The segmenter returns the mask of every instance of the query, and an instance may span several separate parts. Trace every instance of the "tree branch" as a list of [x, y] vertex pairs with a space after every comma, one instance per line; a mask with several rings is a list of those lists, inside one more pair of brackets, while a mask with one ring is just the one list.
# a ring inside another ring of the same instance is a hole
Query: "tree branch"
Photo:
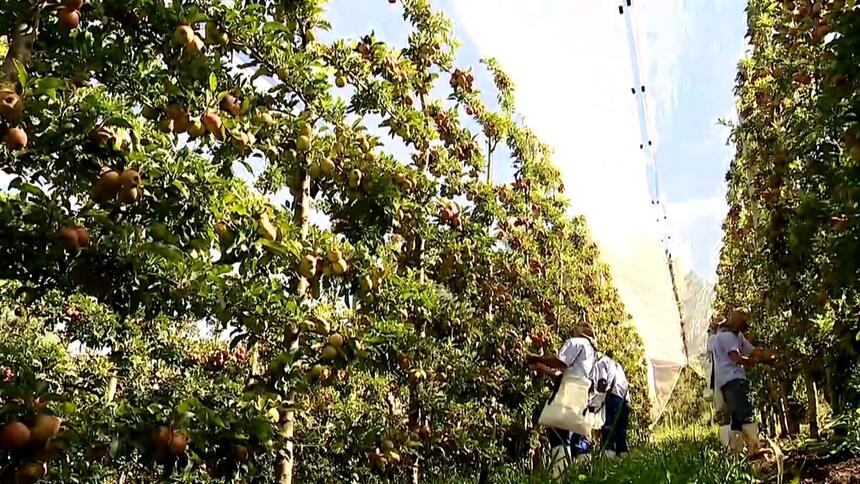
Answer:
[[44, 8], [55, 2], [44, 0], [25, 12], [18, 18], [13, 31], [8, 36], [9, 48], [2, 65], [2, 84], [17, 85], [18, 77], [18, 71], [16, 67], [16, 61], [26, 66], [31, 58], [33, 46], [37, 36], [41, 14]]

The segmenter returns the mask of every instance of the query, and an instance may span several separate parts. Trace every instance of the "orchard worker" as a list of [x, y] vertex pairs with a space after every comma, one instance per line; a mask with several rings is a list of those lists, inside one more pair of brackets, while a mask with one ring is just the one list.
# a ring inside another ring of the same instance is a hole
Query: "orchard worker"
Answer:
[[[581, 377], [592, 380], [592, 372], [596, 358], [597, 348], [592, 327], [589, 323], [581, 322], [574, 327], [571, 338], [566, 341], [555, 356], [526, 355], [529, 368], [541, 374], [557, 379], [564, 373]], [[560, 474], [569, 457], [578, 460], [586, 458], [590, 444], [587, 436], [574, 433], [568, 430], [556, 428], [547, 428], [547, 435], [551, 448], [552, 461], [555, 465], [555, 473]]]
[[724, 449], [729, 450], [732, 442], [740, 438], [739, 432], [736, 433], [732, 431], [730, 414], [726, 410], [721, 391], [715, 385], [715, 362], [713, 356], [713, 341], [719, 328], [723, 326], [725, 322], [725, 318], [715, 315], [712, 319], [708, 330], [709, 336], [707, 342], [707, 350], [709, 366], [708, 388], [705, 394], [706, 399], [710, 400], [712, 404], [714, 413], [714, 421], [719, 427], [719, 439]]
[[613, 352], [609, 350], [595, 363], [595, 383], [597, 392], [605, 395], [603, 405], [605, 412], [604, 421], [601, 431], [601, 445], [604, 450], [604, 455], [610, 458], [627, 454], [628, 450], [627, 430], [629, 422], [630, 406], [629, 387], [625, 372], [622, 367], [614, 358]]
[[[772, 363], [775, 358], [774, 352], [754, 347], [743, 334], [749, 327], [747, 310], [738, 308], [731, 311], [727, 319], [720, 327], [711, 341], [710, 349], [714, 363], [714, 372], [715, 388], [720, 389], [726, 410], [730, 417], [730, 423], [733, 434], [730, 444], [731, 451], [741, 453], [745, 443], [749, 456], [757, 456], [761, 454], [758, 425], [755, 421], [754, 408], [751, 401], [750, 384], [746, 372], [746, 367], [759, 363]], [[740, 432], [740, 437], [736, 432]]]

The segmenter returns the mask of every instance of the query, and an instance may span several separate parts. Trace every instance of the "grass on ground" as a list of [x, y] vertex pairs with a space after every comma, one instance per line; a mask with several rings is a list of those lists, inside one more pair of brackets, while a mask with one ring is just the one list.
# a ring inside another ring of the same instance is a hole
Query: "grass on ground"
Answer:
[[[762, 482], [754, 476], [748, 462], [727, 457], [721, 448], [714, 430], [697, 426], [684, 429], [671, 429], [659, 431], [648, 444], [635, 449], [627, 457], [620, 459], [593, 459], [586, 463], [571, 466], [564, 477], [555, 481], [545, 472], [531, 472], [522, 468], [505, 468], [496, 473], [490, 481], [494, 484], [552, 484], [588, 482], [593, 483], [645, 483], [649, 484], [666, 483], [689, 483], [712, 484]], [[476, 481], [452, 481], [465, 483]]]

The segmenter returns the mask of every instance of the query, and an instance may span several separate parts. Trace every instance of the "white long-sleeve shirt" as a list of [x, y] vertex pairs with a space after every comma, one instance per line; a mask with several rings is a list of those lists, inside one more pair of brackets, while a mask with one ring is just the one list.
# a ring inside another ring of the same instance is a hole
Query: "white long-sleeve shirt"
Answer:
[[596, 362], [594, 370], [594, 378], [595, 384], [602, 379], [606, 380], [609, 393], [624, 399], [630, 402], [629, 389], [629, 384], [624, 371], [620, 364], [607, 356], [603, 356]]

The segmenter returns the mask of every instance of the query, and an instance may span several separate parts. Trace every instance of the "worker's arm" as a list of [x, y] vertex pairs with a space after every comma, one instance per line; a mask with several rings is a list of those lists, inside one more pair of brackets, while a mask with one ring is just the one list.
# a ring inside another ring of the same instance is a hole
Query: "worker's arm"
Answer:
[[551, 367], [539, 362], [529, 363], [529, 368], [534, 371], [540, 374], [554, 378], [559, 376], [562, 372], [561, 370]]
[[745, 366], [751, 366], [756, 363], [755, 359], [752, 355], [748, 356], [743, 355], [737, 350], [733, 350], [728, 353], [730, 360], [734, 363], [738, 365]]
[[773, 363], [776, 359], [777, 356], [775, 352], [771, 350], [763, 348], [755, 348], [751, 355], [753, 359], [757, 362], [766, 364]]
[[550, 368], [561, 370], [565, 370], [567, 367], [567, 365], [555, 356], [527, 355], [526, 359], [529, 365], [534, 364], [541, 364]]

